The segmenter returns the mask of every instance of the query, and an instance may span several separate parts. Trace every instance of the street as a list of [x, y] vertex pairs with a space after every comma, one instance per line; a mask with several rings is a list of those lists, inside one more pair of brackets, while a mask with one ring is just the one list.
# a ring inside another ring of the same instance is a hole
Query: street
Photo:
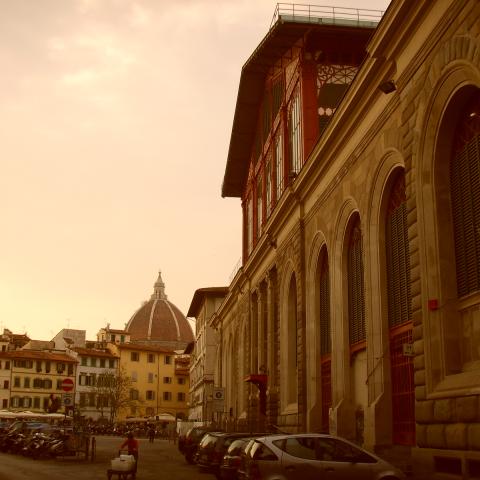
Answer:
[[[110, 465], [110, 460], [118, 455], [118, 450], [123, 440], [122, 437], [98, 436], [96, 457], [93, 462], [88, 460], [67, 458], [54, 460], [35, 460], [17, 455], [0, 453], [0, 480], [94, 480], [107, 478], [106, 472]], [[179, 480], [191, 480], [200, 478], [206, 480], [214, 479], [213, 475], [205, 473], [200, 473], [197, 467], [186, 463], [183, 456], [178, 452], [177, 445], [167, 440], [157, 438], [154, 443], [149, 443], [147, 439], [140, 438], [139, 443], [139, 459], [137, 476], [138, 480], [157, 480], [164, 478]]]

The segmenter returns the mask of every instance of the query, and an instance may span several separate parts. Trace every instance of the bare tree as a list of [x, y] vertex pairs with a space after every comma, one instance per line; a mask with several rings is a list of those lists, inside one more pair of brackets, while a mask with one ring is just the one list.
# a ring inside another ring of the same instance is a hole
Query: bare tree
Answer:
[[113, 423], [117, 416], [120, 410], [127, 408], [137, 403], [132, 398], [131, 392], [132, 380], [126, 373], [124, 369], [121, 369], [118, 374], [107, 372], [98, 375], [94, 386], [92, 386], [92, 393], [95, 393], [97, 406], [103, 418], [105, 410], [109, 415], [109, 421]]

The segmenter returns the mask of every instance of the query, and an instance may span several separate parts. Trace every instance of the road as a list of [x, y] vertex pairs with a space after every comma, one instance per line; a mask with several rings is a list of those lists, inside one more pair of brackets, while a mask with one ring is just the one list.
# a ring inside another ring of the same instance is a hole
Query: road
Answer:
[[[88, 480], [107, 479], [106, 472], [110, 465], [110, 460], [117, 456], [119, 447], [123, 440], [121, 437], [100, 436], [95, 438], [97, 443], [97, 453], [94, 461], [79, 459], [34, 460], [24, 457], [10, 454], [0, 453], [0, 480]], [[157, 480], [162, 479], [187, 480], [216, 480], [213, 475], [206, 473], [200, 473], [196, 466], [187, 464], [175, 445], [168, 440], [156, 439], [154, 443], [149, 443], [147, 439], [139, 439], [139, 459], [137, 475], [137, 480]]]

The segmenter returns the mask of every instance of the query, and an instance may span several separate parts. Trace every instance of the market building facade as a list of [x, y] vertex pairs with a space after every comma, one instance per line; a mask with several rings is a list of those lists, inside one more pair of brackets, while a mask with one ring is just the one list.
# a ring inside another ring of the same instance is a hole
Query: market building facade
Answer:
[[431, 471], [470, 476], [480, 461], [479, 347], [480, 295], [480, 5], [474, 1], [413, 2], [394, 0], [381, 19], [369, 11], [319, 13], [312, 6], [277, 12], [271, 28], [242, 69], [223, 186], [221, 195], [241, 199], [243, 214], [243, 264], [231, 284], [226, 299], [210, 321], [222, 337], [220, 384], [226, 388], [226, 411], [255, 428], [278, 428], [291, 431], [328, 431], [354, 440], [372, 449], [405, 445]]

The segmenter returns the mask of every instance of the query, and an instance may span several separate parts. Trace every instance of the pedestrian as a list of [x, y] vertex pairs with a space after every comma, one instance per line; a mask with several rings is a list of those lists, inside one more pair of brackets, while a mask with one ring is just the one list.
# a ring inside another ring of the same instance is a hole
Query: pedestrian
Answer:
[[132, 470], [136, 473], [137, 472], [138, 458], [138, 454], [139, 444], [137, 440], [135, 438], [133, 432], [128, 432], [126, 440], [124, 441], [120, 447], [120, 450], [127, 449], [129, 455], [133, 455], [133, 456], [135, 460], [134, 470]]
[[151, 443], [153, 443], [155, 438], [155, 427], [152, 425], [151, 425], [148, 431], [149, 441]]

